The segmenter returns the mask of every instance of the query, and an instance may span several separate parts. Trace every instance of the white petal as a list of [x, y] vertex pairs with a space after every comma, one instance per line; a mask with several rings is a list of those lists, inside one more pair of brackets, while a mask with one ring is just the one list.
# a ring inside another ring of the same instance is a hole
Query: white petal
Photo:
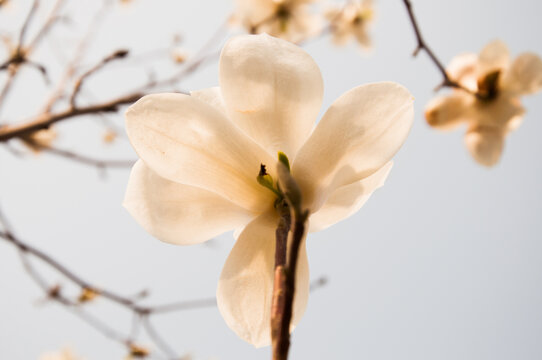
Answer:
[[275, 159], [270, 156], [217, 110], [204, 102], [193, 97], [181, 94], [156, 94], [143, 97], [126, 111], [126, 129], [131, 142], [137, 153], [153, 171], [162, 177], [175, 182], [203, 188], [222, 196], [238, 205], [259, 213], [273, 204], [273, 195], [257, 183], [256, 179], [261, 163], [274, 165], [267, 168], [274, 173]]
[[358, 181], [374, 173], [390, 160], [406, 139], [413, 121], [413, 97], [403, 86], [388, 81], [360, 86], [349, 91], [336, 100], [326, 113], [294, 161], [292, 171], [294, 177], [302, 189], [304, 205], [313, 212], [317, 211], [330, 193], [338, 187]]
[[503, 131], [497, 128], [489, 127], [475, 127], [468, 131], [465, 137], [465, 142], [468, 149], [476, 161], [481, 164], [489, 167], [495, 165], [500, 159], [504, 145], [504, 135]]
[[357, 212], [365, 203], [376, 189], [384, 185], [384, 183], [394, 163], [390, 161], [379, 170], [370, 176], [360, 181], [340, 187], [333, 192], [326, 201], [324, 205], [315, 213], [311, 215], [310, 231], [313, 232], [322, 230], [349, 217]]
[[542, 59], [534, 53], [523, 53], [516, 58], [508, 70], [504, 75], [503, 82], [503, 86], [504, 90], [519, 94], [530, 94], [539, 91], [542, 87]]
[[497, 70], [502, 70], [506, 69], [509, 65], [509, 52], [507, 46], [502, 41], [498, 40], [494, 40], [483, 48], [479, 55], [478, 69], [477, 72], [479, 77], [484, 76], [490, 72]]
[[220, 58], [220, 86], [231, 119], [274, 157], [278, 151], [283, 151], [292, 159], [311, 131], [320, 108], [323, 94], [323, 85], [320, 72], [316, 64], [309, 55], [300, 48], [286, 41], [263, 34], [239, 36], [232, 39], [225, 45]]
[[473, 96], [463, 91], [455, 91], [448, 95], [435, 98], [428, 103], [425, 110], [425, 118], [430, 126], [443, 130], [450, 130], [455, 128], [462, 123], [468, 121], [469, 108], [473, 106], [475, 99]]
[[224, 101], [219, 87], [211, 87], [213, 88], [208, 88], [190, 92], [190, 95], [210, 105], [221, 112], [222, 114], [226, 116], [226, 110]]
[[[275, 232], [278, 222], [278, 217], [274, 213], [268, 212], [260, 216], [247, 225], [239, 237], [226, 262], [219, 281], [217, 292], [217, 301], [219, 310], [229, 327], [241, 338], [257, 347], [265, 346], [270, 343], [270, 318], [274, 277]], [[303, 241], [299, 256], [296, 278], [296, 290], [294, 298], [294, 309], [292, 323], [297, 325], [303, 314], [308, 300], [309, 286], [309, 277], [308, 262], [305, 247], [305, 241]]]
[[140, 159], [133, 167], [128, 184], [123, 205], [145, 230], [160, 240], [170, 243], [185, 245], [200, 243], [220, 234], [248, 223], [252, 216], [249, 212], [214, 193], [195, 187], [176, 183], [162, 178], [145, 165]]
[[458, 82], [469, 89], [473, 91], [477, 91], [477, 73], [478, 55], [473, 53], [466, 53], [455, 56], [447, 66], [446, 70], [450, 78]]

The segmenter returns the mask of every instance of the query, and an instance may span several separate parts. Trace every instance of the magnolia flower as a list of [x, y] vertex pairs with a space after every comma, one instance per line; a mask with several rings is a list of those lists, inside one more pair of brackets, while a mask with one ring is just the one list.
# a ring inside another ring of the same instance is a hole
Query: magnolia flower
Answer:
[[57, 133], [54, 129], [50, 128], [35, 131], [27, 135], [22, 136], [21, 139], [24, 145], [26, 145], [33, 153], [37, 154], [41, 152], [45, 148], [49, 148], [56, 139], [57, 137]]
[[[218, 307], [226, 322], [240, 337], [256, 346], [263, 346], [270, 343], [270, 312], [274, 272], [275, 232], [279, 218], [274, 206], [276, 195], [256, 180], [263, 164], [274, 182], [277, 178], [277, 152], [282, 151], [290, 159], [291, 173], [302, 192], [302, 208], [310, 211], [310, 231], [321, 230], [348, 217], [357, 211], [376, 189], [382, 185], [391, 168], [390, 160], [405, 140], [413, 119], [412, 96], [403, 86], [390, 82], [376, 83], [356, 87], [335, 100], [313, 131], [323, 98], [323, 83], [319, 69], [310, 56], [294, 44], [264, 34], [239, 36], [231, 39], [222, 50], [219, 67], [219, 87], [192, 92], [190, 96], [182, 94], [159, 94], [145, 96], [129, 108], [126, 114], [126, 127], [129, 138], [140, 158], [131, 172], [124, 205], [143, 228], [162, 241], [183, 245], [196, 244], [235, 228], [237, 240], [225, 263], [218, 285], [217, 294]], [[299, 322], [307, 303], [309, 290], [309, 273], [305, 244], [303, 240], [297, 268], [293, 323]]]
[[298, 42], [317, 33], [320, 28], [320, 22], [318, 17], [310, 12], [310, 5], [317, 0], [236, 0], [237, 6], [237, 10], [234, 18], [251, 33], [265, 33], [294, 42]]
[[537, 55], [530, 53], [524, 53], [518, 56], [514, 61], [510, 62], [508, 50], [505, 44], [500, 41], [493, 41], [484, 48], [479, 55], [469, 53], [455, 57], [450, 64], [447, 71], [451, 79], [455, 81], [468, 90], [456, 89], [449, 95], [437, 98], [430, 102], [426, 108], [425, 115], [428, 123], [432, 126], [443, 130], [452, 129], [461, 124], [467, 124], [467, 132], [465, 138], [466, 145], [475, 160], [481, 164], [487, 166], [495, 165], [499, 160], [503, 149], [505, 136], [511, 131], [515, 130], [521, 123], [524, 110], [519, 101], [519, 96], [537, 92], [542, 86], [542, 61]]
[[325, 12], [325, 17], [330, 23], [330, 27], [333, 41], [338, 45], [344, 45], [353, 37], [362, 47], [371, 48], [371, 42], [368, 33], [368, 26], [373, 18], [373, 7], [372, 0], [359, 0], [357, 1], [349, 2], [345, 5], [334, 5]]
[[40, 356], [39, 360], [82, 360], [82, 359], [76, 356], [68, 349], [64, 349], [63, 351], [57, 352], [45, 353]]

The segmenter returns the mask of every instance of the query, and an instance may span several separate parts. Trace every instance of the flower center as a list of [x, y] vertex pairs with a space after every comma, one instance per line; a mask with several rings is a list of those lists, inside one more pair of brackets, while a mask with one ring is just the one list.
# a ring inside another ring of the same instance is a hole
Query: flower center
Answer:
[[501, 71], [499, 70], [495, 70], [478, 79], [478, 90], [476, 94], [477, 98], [482, 101], [487, 101], [494, 100], [498, 95], [499, 90], [498, 85], [499, 80]]
[[[285, 198], [285, 194], [281, 188], [278, 182], [276, 184], [272, 177], [267, 171], [266, 165], [262, 163], [257, 177], [256, 178], [257, 182], [262, 186], [273, 192], [276, 196], [274, 207], [278, 210], [283, 207], [286, 203]], [[290, 166], [288, 157], [282, 152], [278, 152], [278, 159], [281, 164], [287, 169], [287, 172], [290, 172]]]
[[285, 21], [289, 18], [291, 14], [290, 10], [287, 5], [283, 4], [279, 4], [276, 9], [275, 13], [277, 18], [281, 19], [281, 20]]

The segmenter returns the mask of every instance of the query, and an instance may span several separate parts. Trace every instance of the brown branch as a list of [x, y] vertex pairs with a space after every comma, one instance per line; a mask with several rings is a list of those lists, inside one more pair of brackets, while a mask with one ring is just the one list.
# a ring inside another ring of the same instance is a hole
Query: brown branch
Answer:
[[144, 316], [142, 319], [142, 325], [149, 337], [154, 343], [168, 358], [173, 359], [180, 359], [176, 352], [163, 338], [155, 328], [151, 322], [148, 316]]
[[68, 109], [54, 114], [50, 114], [44, 113], [35, 118], [21, 124], [11, 125], [6, 125], [0, 128], [0, 142], [4, 142], [14, 138], [19, 138], [29, 134], [38, 130], [47, 129], [52, 125], [60, 121], [72, 118], [79, 117], [83, 115], [104, 113], [109, 112], [116, 112], [121, 105], [127, 105], [136, 101], [145, 94], [142, 92], [136, 92], [115, 99], [98, 104]]
[[[290, 328], [293, 311], [293, 304], [295, 293], [295, 282], [299, 250], [304, 238], [306, 221], [309, 214], [308, 210], [301, 210], [301, 192], [297, 183], [291, 175], [289, 162], [284, 154], [279, 153], [279, 163], [277, 167], [279, 181], [278, 188], [280, 200], [276, 204], [280, 219], [276, 232], [276, 243], [275, 272], [271, 313], [271, 339], [273, 360], [287, 360], [290, 344]], [[288, 247], [288, 238], [293, 221], [291, 241]]]
[[3, 87], [0, 91], [0, 107], [1, 107], [7, 96], [13, 84], [13, 81], [17, 75], [22, 65], [26, 63], [39, 70], [48, 84], [49, 81], [46, 69], [43, 65], [28, 60], [28, 56], [36, 47], [51, 27], [51, 26], [58, 18], [56, 15], [64, 1], [65, 0], [58, 0], [45, 23], [38, 32], [35, 38], [31, 41], [29, 46], [25, 47], [24, 44], [24, 40], [29, 26], [37, 10], [39, 4], [39, 0], [34, 0], [31, 8], [27, 16], [19, 33], [17, 45], [10, 58], [3, 63], [0, 67], [0, 70], [8, 69], [8, 77]]
[[34, 0], [31, 8], [26, 18], [20, 31], [17, 45], [17, 49], [16, 51], [17, 53], [21, 52], [24, 40], [28, 27], [38, 8], [39, 4], [39, 0]]
[[99, 10], [94, 14], [84, 35], [78, 44], [73, 56], [67, 65], [65, 70], [56, 87], [44, 107], [43, 112], [50, 113], [53, 106], [63, 95], [68, 82], [74, 75], [77, 67], [83, 57], [92, 37], [96, 32], [96, 30], [101, 21], [103, 21], [108, 12], [108, 8], [111, 3], [110, 1], [104, 1]]
[[437, 68], [441, 74], [443, 78], [442, 83], [436, 88], [437, 90], [442, 87], [450, 87], [460, 89], [470, 93], [472, 92], [454, 80], [451, 79], [445, 69], [445, 68], [432, 50], [428, 45], [423, 37], [413, 11], [411, 1], [409, 0], [403, 0], [412, 26], [416, 37], [417, 43], [416, 48], [413, 53], [413, 56], [417, 56], [420, 51], [425, 51], [426, 53]]
[[275, 271], [273, 293], [271, 312], [271, 331], [273, 359], [283, 359], [278, 355], [283, 352], [281, 349], [283, 342], [279, 340], [284, 338], [289, 339], [289, 329], [286, 329], [286, 334], [284, 334], [284, 329], [282, 325], [285, 311], [286, 301], [286, 294], [285, 290], [286, 282], [286, 272], [285, 268], [287, 259], [287, 249], [288, 235], [290, 231], [291, 223], [291, 216], [289, 207], [285, 199], [277, 205], [279, 213], [279, 222], [275, 234], [276, 241], [275, 250]]
[[[157, 313], [207, 307], [216, 305], [216, 300], [210, 301], [205, 299], [200, 302], [196, 300], [187, 302], [180, 302], [153, 307], [140, 305], [131, 298], [120, 295], [111, 291], [99, 288], [74, 273], [51, 256], [21, 240], [13, 234], [5, 217], [0, 212], [0, 224], [5, 229], [0, 231], [0, 238], [15, 246], [19, 250], [23, 264], [29, 274], [45, 293], [48, 299], [53, 300], [65, 306], [110, 339], [120, 342], [130, 350], [134, 350], [134, 341], [132, 337], [137, 335], [133, 329], [130, 336], [124, 336], [114, 330], [106, 324], [84, 312], [82, 308], [83, 304], [77, 300], [71, 300], [62, 294], [62, 289], [58, 286], [49, 286], [45, 280], [31, 264], [28, 257], [33, 256], [52, 268], [83, 290], [88, 291], [122, 306], [133, 312], [141, 320], [144, 327], [156, 346], [163, 350], [171, 349], [151, 324], [148, 319], [152, 314]], [[171, 350], [167, 355], [173, 358]]]
[[293, 305], [295, 293], [295, 278], [300, 247], [304, 237], [306, 220], [308, 216], [308, 211], [302, 212], [294, 210], [293, 238], [289, 251], [288, 260], [286, 267], [282, 266], [277, 267], [275, 271], [275, 281], [274, 294], [279, 293], [284, 304], [279, 304], [280, 310], [277, 315], [273, 329], [276, 331], [274, 339], [272, 335], [273, 360], [287, 360], [290, 344], [290, 325], [293, 313]]
[[135, 164], [135, 160], [107, 160], [97, 159], [93, 158], [70, 151], [46, 146], [41, 146], [38, 144], [33, 144], [41, 150], [67, 159], [76, 162], [86, 165], [94, 166], [99, 169], [114, 168], [131, 168]]
[[82, 86], [84, 81], [90, 76], [99, 70], [112, 61], [119, 59], [125, 58], [128, 54], [128, 50], [121, 49], [114, 52], [103, 59], [97, 64], [93, 67], [81, 75], [76, 82], [74, 88], [73, 92], [70, 99], [70, 104], [72, 108], [76, 108], [75, 100]]

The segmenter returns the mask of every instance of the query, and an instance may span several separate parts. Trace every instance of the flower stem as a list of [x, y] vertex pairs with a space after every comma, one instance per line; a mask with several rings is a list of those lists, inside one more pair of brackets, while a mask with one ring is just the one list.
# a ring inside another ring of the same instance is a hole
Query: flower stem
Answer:
[[294, 211], [294, 218], [292, 242], [288, 253], [287, 241], [292, 221], [289, 205], [284, 208], [279, 209], [280, 218], [276, 233], [275, 273], [271, 316], [272, 360], [287, 360], [290, 343], [290, 324], [293, 312], [293, 303], [295, 291], [295, 278], [299, 249], [304, 237], [305, 229], [305, 223], [309, 212]]

